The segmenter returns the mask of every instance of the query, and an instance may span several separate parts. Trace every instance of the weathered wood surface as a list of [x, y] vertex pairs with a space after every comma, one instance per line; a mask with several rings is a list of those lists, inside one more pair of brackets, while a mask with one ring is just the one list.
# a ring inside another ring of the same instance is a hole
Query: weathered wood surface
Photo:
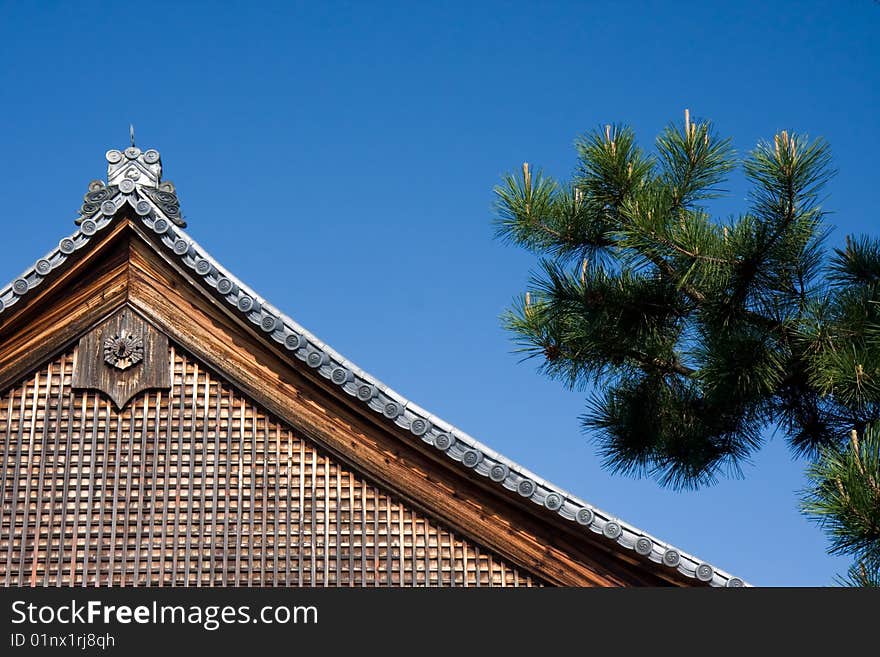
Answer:
[[0, 316], [0, 390], [4, 389], [79, 338], [81, 334], [97, 321], [125, 303], [128, 294], [129, 252], [130, 230], [124, 221], [109, 229], [100, 241], [82, 254], [78, 253], [74, 262], [57, 277], [45, 282], [31, 294]]
[[7, 586], [535, 586], [543, 583], [525, 570], [416, 509], [338, 461], [298, 432], [265, 412], [218, 375], [173, 345], [173, 390], [145, 391], [119, 413], [106, 397], [91, 390], [73, 390], [73, 353], [65, 352], [0, 397], [0, 585]]
[[[124, 306], [108, 319], [80, 338], [75, 354], [72, 387], [76, 389], [92, 389], [105, 393], [115, 404], [117, 409], [123, 408], [132, 397], [146, 390], [171, 388], [168, 338], [154, 328], [129, 306]], [[108, 361], [106, 342], [115, 338], [136, 340], [139, 348], [139, 361], [127, 366], [125, 356], [114, 349], [110, 349], [120, 362], [116, 364]]]

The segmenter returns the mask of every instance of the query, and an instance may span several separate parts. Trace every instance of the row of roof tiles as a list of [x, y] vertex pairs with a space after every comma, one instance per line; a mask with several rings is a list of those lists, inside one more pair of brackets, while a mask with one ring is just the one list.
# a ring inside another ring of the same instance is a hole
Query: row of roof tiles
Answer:
[[[156, 234], [169, 253], [190, 269], [221, 299], [294, 357], [389, 422], [409, 432], [415, 440], [423, 441], [463, 467], [505, 489], [514, 492], [549, 513], [555, 513], [577, 525], [646, 559], [713, 586], [739, 587], [747, 585], [743, 580], [698, 559], [599, 509], [543, 479], [450, 424], [418, 406], [359, 368], [261, 297], [226, 270], [184, 231], [176, 196], [158, 198], [156, 191], [123, 179], [119, 185], [90, 184], [90, 192], [101, 190], [99, 203], [89, 204], [88, 194], [75, 233], [61, 240], [58, 246], [0, 292], [0, 316], [63, 265], [72, 254], [86, 246], [92, 237], [107, 227], [124, 205], [129, 204], [145, 226]], [[163, 190], [173, 196], [175, 189], [171, 186]], [[173, 216], [165, 216], [170, 206]]]

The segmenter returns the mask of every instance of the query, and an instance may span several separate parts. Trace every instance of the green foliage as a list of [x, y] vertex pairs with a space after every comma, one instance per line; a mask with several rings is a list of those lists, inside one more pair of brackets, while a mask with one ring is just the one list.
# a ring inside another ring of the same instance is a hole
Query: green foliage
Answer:
[[[656, 140], [650, 153], [641, 149], [631, 128], [607, 125], [576, 140], [577, 164], [571, 181], [558, 182], [524, 164], [521, 173], [506, 176], [496, 191], [496, 227], [499, 238], [532, 251], [541, 258], [528, 290], [503, 317], [523, 356], [538, 360], [540, 371], [574, 389], [591, 389], [582, 425], [595, 442], [606, 467], [618, 473], [655, 478], [663, 487], [694, 488], [713, 483], [721, 476], [739, 476], [771, 427], [784, 435], [795, 454], [815, 459], [816, 467], [830, 467], [853, 429], [861, 436], [880, 416], [880, 241], [866, 237], [851, 239], [827, 256], [823, 244], [827, 231], [818, 201], [833, 171], [827, 143], [782, 131], [738, 161], [728, 139], [719, 138], [709, 122], [692, 122], [686, 112], [684, 125], [669, 125]], [[740, 166], [752, 186], [743, 214], [722, 221], [712, 217], [706, 204], [723, 193], [726, 177]], [[874, 577], [862, 557], [847, 582]]]
[[876, 588], [880, 587], [880, 568], [874, 567], [870, 568], [862, 563], [854, 563], [848, 570], [846, 576], [838, 577], [837, 581], [839, 585], [849, 587], [861, 587]]
[[831, 541], [830, 553], [854, 556], [856, 563], [849, 575], [849, 581], [876, 581], [880, 568], [880, 478], [880, 430], [872, 425], [860, 438], [854, 429], [849, 445], [845, 447], [829, 447], [824, 450], [821, 458], [809, 468], [808, 475], [811, 486], [804, 494], [802, 508], [805, 514], [819, 523], [825, 530]]

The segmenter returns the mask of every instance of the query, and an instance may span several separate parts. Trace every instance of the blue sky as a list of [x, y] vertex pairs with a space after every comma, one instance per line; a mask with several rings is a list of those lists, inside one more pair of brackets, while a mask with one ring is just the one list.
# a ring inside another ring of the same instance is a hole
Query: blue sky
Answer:
[[[89, 180], [105, 176], [104, 151], [127, 146], [129, 122], [136, 126], [138, 146], [161, 151], [167, 179], [175, 181], [191, 235], [237, 275], [325, 341], [398, 391], [536, 472], [602, 508], [734, 574], [760, 585], [828, 585], [848, 562], [825, 555], [826, 541], [795, 509], [805, 463], [792, 459], [781, 439], [771, 440], [740, 479], [695, 492], [677, 493], [604, 472], [577, 421], [585, 398], [537, 375], [532, 364], [520, 364], [497, 318], [528, 280], [534, 257], [494, 241], [491, 220], [492, 186], [524, 160], [564, 178], [573, 170], [575, 136], [607, 122], [632, 124], [646, 145], [687, 107], [695, 117], [710, 118], [742, 153], [782, 128], [824, 137], [831, 143], [838, 174], [827, 190], [833, 244], [846, 233], [876, 230], [876, 209], [869, 200], [877, 182], [880, 5], [869, 0], [785, 3], [593, 2], [323, 3], [28, 3], [0, 2], [0, 276], [8, 282], [69, 232]], [[743, 209], [745, 186], [737, 176], [717, 210], [723, 215]]]

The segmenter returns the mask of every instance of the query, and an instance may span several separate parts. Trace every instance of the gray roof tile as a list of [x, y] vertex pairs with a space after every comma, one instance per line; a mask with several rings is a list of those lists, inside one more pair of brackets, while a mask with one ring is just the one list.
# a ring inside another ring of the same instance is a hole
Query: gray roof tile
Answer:
[[[509, 491], [515, 491], [535, 504], [537, 513], [554, 513], [618, 546], [652, 562], [673, 568], [686, 576], [721, 587], [748, 586], [744, 581], [679, 550], [550, 483], [394, 391], [325, 344], [299, 324], [267, 302], [228, 271], [184, 231], [185, 224], [180, 217], [173, 184], [161, 181], [161, 166], [158, 151], [108, 151], [109, 177], [116, 185], [108, 186], [93, 181], [89, 191], [106, 190], [109, 194], [93, 212], [87, 194], [84, 210], [77, 219], [78, 229], [6, 287], [0, 290], [0, 317], [49, 276], [63, 267], [71, 255], [88, 244], [94, 236], [104, 230], [126, 203], [132, 206], [145, 226], [159, 236], [169, 255], [177, 259], [204, 281], [206, 289], [213, 291], [235, 311], [250, 320], [264, 337], [280, 343], [295, 356], [375, 412], [386, 421], [412, 432], [412, 438], [434, 446], [459, 465]], [[126, 179], [134, 180], [136, 185], [122, 184]], [[333, 376], [338, 370], [346, 375]], [[272, 326], [265, 320], [272, 317]]]

